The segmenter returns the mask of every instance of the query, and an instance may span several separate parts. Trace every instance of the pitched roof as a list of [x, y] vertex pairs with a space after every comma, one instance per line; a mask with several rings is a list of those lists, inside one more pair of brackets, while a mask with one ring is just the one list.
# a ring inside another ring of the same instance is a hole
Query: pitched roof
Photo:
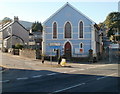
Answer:
[[4, 30], [5, 29], [14, 23], [15, 22], [7, 22], [6, 24], [2, 25], [1, 26], [0, 31]]
[[21, 26], [27, 31], [28, 31], [23, 25], [18, 22], [20, 21], [13, 21], [8, 23], [7, 23], [2, 26], [1, 25], [0, 31], [4, 30], [5, 29], [10, 26], [16, 22]]
[[96, 23], [93, 21], [88, 17], [78, 10], [70, 4], [68, 2], [57, 11], [46, 20], [42, 23], [44, 24], [53, 17], [58, 13], [64, 8], [67, 6], [71, 7], [73, 9], [85, 17], [87, 18], [85, 19], [87, 19], [93, 23], [94, 24]]

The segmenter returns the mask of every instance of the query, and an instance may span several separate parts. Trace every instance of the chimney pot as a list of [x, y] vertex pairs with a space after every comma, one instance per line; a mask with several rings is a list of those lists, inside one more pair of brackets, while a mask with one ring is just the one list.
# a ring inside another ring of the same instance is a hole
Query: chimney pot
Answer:
[[19, 20], [18, 16], [14, 16], [14, 21], [19, 21]]

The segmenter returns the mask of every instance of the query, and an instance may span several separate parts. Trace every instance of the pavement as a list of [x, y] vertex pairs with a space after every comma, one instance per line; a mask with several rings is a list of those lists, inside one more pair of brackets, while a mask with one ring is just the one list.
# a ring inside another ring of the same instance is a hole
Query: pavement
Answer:
[[118, 71], [118, 64], [106, 64], [109, 62], [103, 62], [105, 61], [94, 63], [92, 63], [92, 64], [88, 62], [82, 63], [84, 62], [78, 63], [74, 63], [76, 62], [70, 63], [67, 62], [67, 63], [65, 67], [60, 66], [57, 62], [53, 62], [47, 61], [46, 60], [44, 64], [42, 64], [41, 60], [37, 60], [8, 54], [9, 53], [0, 53], [1, 57], [0, 58], [2, 61], [0, 65], [3, 67], [1, 69], [3, 73], [1, 73], [0, 74], [2, 74], [2, 79], [0, 79], [0, 83], [2, 83], [2, 91], [5, 92], [30, 92], [43, 92], [43, 94], [46, 92], [49, 94], [51, 93], [52, 94], [61, 92], [108, 92], [106, 91], [113, 92], [117, 92], [118, 90]]
[[[58, 62], [50, 61], [45, 60], [43, 65], [42, 62], [42, 61], [38, 59], [35, 59], [23, 57], [16, 55], [12, 55], [8, 53], [1, 53], [0, 51], [0, 55], [1, 57], [2, 63], [0, 63], [0, 68], [1, 66], [0, 71], [3, 67], [4, 69], [9, 68], [17, 68], [28, 69], [32, 69], [39, 70], [39, 67], [37, 66], [44, 67], [57, 67], [58, 68], [63, 67], [63, 66], [59, 65]], [[90, 65], [104, 64], [108, 64], [109, 62], [105, 60], [101, 60], [101, 61], [94, 63], [86, 62], [74, 63], [76, 62], [70, 63], [72, 62], [67, 62], [65, 66], [64, 67], [65, 67], [68, 68], [77, 67], [79, 65], [89, 64]], [[7, 59], [9, 61], [9, 59], [4, 58], [4, 56], [8, 56], [9, 58], [13, 58], [14, 59], [13, 62], [8, 62], [7, 63]], [[28, 65], [28, 67], [24, 66], [27, 65]], [[15, 61], [17, 62], [14, 62]]]

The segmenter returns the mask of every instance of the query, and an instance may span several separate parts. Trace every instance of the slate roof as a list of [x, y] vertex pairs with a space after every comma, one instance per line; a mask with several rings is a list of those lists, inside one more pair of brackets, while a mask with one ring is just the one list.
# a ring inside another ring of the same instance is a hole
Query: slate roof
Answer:
[[19, 21], [11, 21], [13, 22], [9, 22], [1, 26], [0, 31], [2, 31], [6, 29], [8, 27], [14, 24], [15, 23], [17, 23], [21, 26], [27, 31], [28, 31], [22, 24], [21, 25]]

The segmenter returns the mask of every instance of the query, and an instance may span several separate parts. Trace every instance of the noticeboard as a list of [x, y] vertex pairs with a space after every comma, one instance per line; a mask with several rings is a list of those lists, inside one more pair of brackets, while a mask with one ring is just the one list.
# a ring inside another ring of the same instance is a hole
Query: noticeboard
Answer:
[[55, 49], [61, 48], [60, 47], [60, 43], [49, 43], [49, 47]]

